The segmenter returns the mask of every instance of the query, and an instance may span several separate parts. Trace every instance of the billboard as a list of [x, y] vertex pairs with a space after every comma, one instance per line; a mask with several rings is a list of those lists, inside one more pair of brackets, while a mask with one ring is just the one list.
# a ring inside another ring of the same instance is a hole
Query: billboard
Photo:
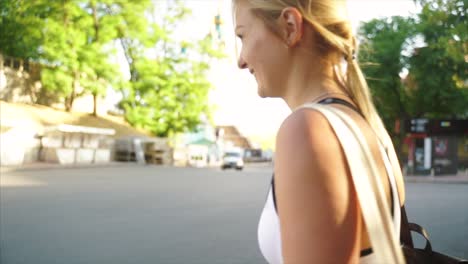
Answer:
[[436, 175], [445, 174], [457, 174], [458, 165], [457, 148], [458, 146], [456, 137], [441, 136], [437, 136], [432, 138], [433, 144], [432, 154], [433, 158], [433, 165], [434, 171]]

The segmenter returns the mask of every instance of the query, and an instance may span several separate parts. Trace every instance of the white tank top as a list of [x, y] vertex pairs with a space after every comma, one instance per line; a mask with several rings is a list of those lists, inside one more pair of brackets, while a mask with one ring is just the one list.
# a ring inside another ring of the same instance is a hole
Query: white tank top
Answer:
[[[272, 182], [263, 211], [260, 218], [258, 228], [258, 239], [259, 247], [265, 259], [271, 264], [282, 264], [283, 262], [282, 249], [280, 231], [280, 224], [275, 205], [274, 188], [274, 183], [272, 179]], [[380, 149], [389, 179], [391, 190], [393, 209], [393, 221], [396, 237], [399, 241], [400, 235], [401, 211], [397, 187], [391, 164], [387, 154], [383, 146], [380, 144]], [[375, 257], [370, 248], [369, 250], [361, 251], [361, 255], [359, 263], [364, 264], [371, 263], [375, 263]]]

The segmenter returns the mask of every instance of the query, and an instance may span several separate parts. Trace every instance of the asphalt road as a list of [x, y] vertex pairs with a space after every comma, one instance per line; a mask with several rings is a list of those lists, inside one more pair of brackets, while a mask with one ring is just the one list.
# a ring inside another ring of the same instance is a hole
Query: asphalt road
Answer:
[[[256, 230], [259, 216], [265, 200], [271, 174], [271, 168], [262, 166], [248, 167], [242, 172], [213, 169], [197, 169], [131, 165], [108, 168], [64, 169], [25, 171], [2, 173], [0, 181], [0, 264], [32, 263], [37, 264], [78, 264], [159, 263], [164, 264], [265, 263], [257, 247]], [[433, 241], [433, 248], [463, 257], [468, 258], [468, 191], [468, 184], [442, 184], [408, 183], [407, 188], [407, 208], [410, 219], [427, 228]]]

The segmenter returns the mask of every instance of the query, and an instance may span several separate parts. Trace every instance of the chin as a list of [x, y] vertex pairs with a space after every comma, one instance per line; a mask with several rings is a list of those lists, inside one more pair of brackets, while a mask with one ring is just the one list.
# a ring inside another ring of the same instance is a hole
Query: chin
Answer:
[[258, 96], [262, 98], [266, 98], [271, 96], [268, 91], [268, 90], [263, 87], [259, 85], [257, 89]]
[[264, 87], [260, 87], [259, 85], [257, 92], [259, 97], [264, 98], [274, 98], [279, 97], [274, 91], [267, 89]]
[[258, 96], [262, 98], [267, 98], [268, 96], [264, 94], [266, 93], [262, 92], [264, 91], [258, 90]]

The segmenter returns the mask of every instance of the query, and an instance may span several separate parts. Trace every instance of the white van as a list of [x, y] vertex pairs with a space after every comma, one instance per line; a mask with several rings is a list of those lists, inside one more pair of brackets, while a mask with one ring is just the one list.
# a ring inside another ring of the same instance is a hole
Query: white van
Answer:
[[233, 149], [231, 150], [225, 151], [222, 161], [221, 169], [233, 168], [237, 170], [242, 170], [244, 166], [243, 155], [242, 150]]

